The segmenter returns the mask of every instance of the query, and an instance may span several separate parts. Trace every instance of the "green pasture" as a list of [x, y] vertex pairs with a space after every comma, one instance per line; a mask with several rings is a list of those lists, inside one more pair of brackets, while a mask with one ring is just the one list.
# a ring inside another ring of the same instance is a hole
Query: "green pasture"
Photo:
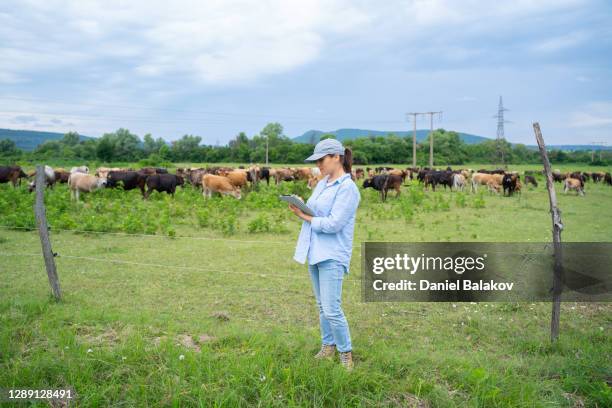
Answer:
[[[424, 191], [415, 181], [404, 187], [398, 199], [392, 191], [384, 204], [376, 191], [360, 187], [362, 198], [357, 216], [353, 257], [343, 289], [343, 305], [352, 334], [355, 371], [346, 373], [337, 360], [320, 362], [311, 359], [320, 346], [318, 316], [306, 266], [292, 260], [300, 222], [276, 197], [280, 193], [310, 194], [303, 181], [259, 186], [258, 190], [246, 192], [240, 202], [228, 196], [206, 200], [191, 185], [177, 191], [175, 198], [156, 193], [143, 202], [138, 191], [103, 190], [84, 196], [82, 204], [73, 203], [65, 184], [45, 192], [51, 239], [64, 296], [60, 304], [51, 300], [32, 209], [34, 196], [23, 187], [0, 186], [0, 387], [56, 388], [72, 386], [78, 394], [75, 406], [263, 406], [572, 407], [602, 407], [611, 405], [611, 306], [606, 303], [562, 303], [560, 341], [549, 343], [550, 303], [365, 303], [361, 300], [359, 244], [364, 241], [445, 241], [550, 242], [551, 222], [543, 177], [538, 188], [525, 187], [521, 195], [505, 197], [487, 192]], [[612, 234], [612, 187], [588, 182], [585, 197], [562, 193], [561, 184], [555, 184], [565, 227], [563, 241], [610, 241]], [[561, 170], [598, 170], [569, 165]], [[534, 166], [510, 166], [510, 170], [538, 169]], [[493, 168], [476, 164], [461, 167]]]

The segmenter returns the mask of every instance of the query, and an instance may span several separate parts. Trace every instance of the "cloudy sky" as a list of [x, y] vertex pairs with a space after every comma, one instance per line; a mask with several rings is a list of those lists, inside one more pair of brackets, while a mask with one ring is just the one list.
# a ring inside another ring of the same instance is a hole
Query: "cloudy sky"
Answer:
[[[141, 136], [148, 132], [171, 141], [189, 133], [201, 136], [206, 144], [225, 143], [242, 130], [253, 137], [270, 121], [279, 121], [292, 138], [310, 129], [331, 130], [345, 127], [384, 130], [412, 129], [405, 112], [439, 110], [445, 111], [434, 126], [492, 137], [496, 136], [496, 114], [499, 95], [503, 96], [507, 110], [506, 139], [534, 145], [532, 123], [539, 120], [547, 144], [612, 142], [612, 2], [605, 0], [528, 0], [497, 2], [474, 0], [385, 1], [301, 0], [112, 1], [6, 0], [0, 4], [0, 128], [79, 132], [93, 137], [124, 127]], [[418, 129], [430, 126], [424, 118], [418, 118]]]

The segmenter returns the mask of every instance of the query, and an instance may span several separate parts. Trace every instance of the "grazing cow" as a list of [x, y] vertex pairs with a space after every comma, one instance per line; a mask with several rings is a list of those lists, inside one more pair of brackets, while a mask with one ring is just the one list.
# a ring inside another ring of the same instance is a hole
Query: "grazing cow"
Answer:
[[587, 180], [588, 182], [588, 175], [587, 173], [576, 171], [578, 172], [574, 172], [570, 173], [568, 177], [570, 178], [574, 178], [582, 180], [584, 184]]
[[6, 183], [11, 182], [13, 185], [13, 187], [16, 187], [18, 183], [21, 185], [21, 178], [27, 178], [27, 174], [24, 172], [20, 166], [0, 166], [0, 183]]
[[307, 187], [310, 189], [314, 188], [317, 184], [324, 176], [320, 174], [316, 176], [314, 176], [314, 175], [309, 178], [307, 183]]
[[260, 170], [258, 166], [254, 165], [251, 165], [247, 170], [247, 181], [250, 182], [252, 187], [256, 187], [258, 183], [259, 179], [259, 174]]
[[261, 180], [266, 180], [267, 185], [269, 185], [270, 177], [272, 176], [271, 171], [272, 170], [268, 167], [263, 167], [259, 169], [258, 179]]
[[506, 171], [502, 169], [489, 170], [483, 169], [481, 169], [477, 171], [477, 173], [486, 174], [497, 174], [502, 175], [506, 173]]
[[140, 172], [145, 174], [147, 175], [164, 174], [168, 174], [168, 173], [167, 169], [163, 168], [145, 167], [139, 170]]
[[482, 173], [478, 172], [473, 174], [472, 179], [472, 192], [476, 192], [478, 185], [488, 185], [491, 180], [495, 185], [501, 185], [503, 177], [503, 175], [499, 174], [494, 174]]
[[566, 195], [569, 190], [576, 190], [579, 195], [583, 196], [585, 195], [584, 188], [584, 183], [582, 179], [578, 179], [569, 177], [564, 180], [564, 193], [566, 193]]
[[466, 183], [466, 177], [462, 174], [453, 174], [453, 180], [452, 185], [455, 190], [459, 191], [463, 191], [464, 188]]
[[510, 196], [515, 192], [517, 184], [518, 179], [519, 181], [519, 176], [515, 174], [504, 174], [502, 180], [502, 184], [504, 196], [507, 192], [508, 196]]
[[224, 176], [220, 176], [211, 174], [206, 174], [202, 176], [201, 183], [203, 191], [203, 196], [207, 198], [212, 197], [212, 193], [216, 192], [221, 194], [230, 195], [238, 199], [241, 199], [241, 189], [233, 184], [230, 179]]
[[58, 168], [54, 171], [56, 183], [67, 183], [69, 178], [70, 174], [69, 172], [62, 168]]
[[371, 187], [380, 192], [383, 203], [386, 199], [388, 190], [393, 189], [396, 191], [396, 197], [399, 197], [402, 181], [401, 176], [384, 174], [385, 175], [378, 175], [368, 179], [364, 180], [363, 187], [366, 188]]
[[310, 167], [301, 167], [303, 168], [299, 168], [294, 171], [294, 175], [297, 180], [307, 180], [312, 176], [312, 172]]
[[[52, 188], [53, 188], [54, 185], [56, 181], [56, 175], [54, 170], [50, 166], [46, 165], [45, 164], [44, 169], [46, 185]], [[30, 182], [28, 188], [29, 192], [33, 192], [36, 188], [36, 179], [34, 179], [34, 180]], [[36, 171], [34, 171], [32, 176], [36, 177]]]
[[110, 171], [108, 174], [107, 183], [106, 187], [110, 188], [114, 188], [121, 187], [125, 190], [131, 190], [137, 188], [139, 188], [143, 197], [144, 197], [145, 193], [145, 188], [146, 180], [148, 176], [140, 172], [134, 171]]
[[552, 173], [553, 181], [557, 182], [561, 182], [567, 178], [567, 174], [562, 174], [559, 169], [555, 169]]
[[408, 171], [399, 169], [390, 169], [392, 170], [388, 170], [388, 174], [401, 176], [400, 177], [402, 178], [402, 183], [404, 183], [406, 178], [408, 175]]
[[274, 175], [276, 184], [278, 184], [282, 181], [291, 181], [295, 180], [295, 177], [293, 173], [290, 169], [278, 168], [280, 169], [273, 169], [275, 170]]
[[78, 173], [89, 174], [89, 168], [86, 166], [80, 166], [76, 167], [72, 167], [70, 171], [71, 174]]
[[202, 186], [201, 184], [202, 176], [207, 173], [207, 169], [198, 168], [200, 169], [189, 169], [186, 180], [196, 187], [201, 188]]
[[537, 181], [534, 176], [526, 174], [525, 177], [525, 183], [526, 185], [531, 184], [535, 187], [538, 187], [538, 185]]
[[439, 184], [444, 185], [444, 188], [448, 187], [452, 187], [453, 181], [453, 171], [428, 171], [425, 175], [423, 180], [426, 190], [430, 184], [432, 187], [433, 191], [435, 191], [435, 186]]
[[81, 192], [92, 192], [105, 186], [107, 181], [105, 179], [96, 177], [96, 176], [79, 172], [76, 172], [71, 174], [69, 178], [68, 183], [71, 193], [71, 199], [76, 199], [77, 202], [79, 202]]
[[604, 178], [604, 183], [609, 185], [612, 186], [612, 178], [611, 173], [607, 172], [606, 171]]
[[182, 177], [172, 174], [155, 174], [147, 176], [146, 181], [147, 190], [144, 195], [144, 199], [148, 199], [152, 191], [165, 192], [173, 197], [175, 193], [177, 186], [184, 186], [184, 181]]
[[116, 167], [112, 168], [105, 167], [101, 167], [97, 169], [96, 170], [95, 175], [98, 177], [104, 178], [108, 178], [108, 175], [110, 171], [127, 171], [127, 169], [120, 168]]
[[247, 185], [247, 174], [246, 170], [239, 169], [228, 172], [225, 177], [227, 177], [233, 185], [241, 189]]
[[591, 171], [590, 176], [594, 183], [595, 182], [599, 182], [605, 179], [605, 173], [603, 172], [592, 172]]
[[358, 169], [354, 170], [355, 175], [355, 179], [359, 180], [360, 179], [364, 178], [364, 169]]
[[499, 180], [495, 178], [491, 178], [489, 179], [488, 179], [486, 184], [490, 192], [494, 192], [499, 193], [501, 189], [502, 185], [497, 181]]
[[521, 179], [517, 179], [515, 188], [515, 192], [522, 194], [521, 192], [522, 190], [522, 184], [520, 180]]

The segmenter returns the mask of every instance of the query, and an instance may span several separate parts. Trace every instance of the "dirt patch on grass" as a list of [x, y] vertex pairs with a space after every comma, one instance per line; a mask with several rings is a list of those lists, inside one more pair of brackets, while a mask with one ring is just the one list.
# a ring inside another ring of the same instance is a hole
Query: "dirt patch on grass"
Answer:
[[107, 347], [113, 347], [129, 336], [132, 331], [131, 326], [110, 326], [102, 327], [96, 326], [78, 325], [75, 327], [77, 342], [88, 346]]
[[420, 399], [416, 396], [410, 393], [404, 392], [405, 393], [400, 393], [389, 396], [384, 402], [392, 406], [411, 408], [430, 408], [430, 405], [428, 401]]
[[[216, 337], [206, 334], [201, 334], [195, 337], [189, 334], [179, 334], [172, 338], [173, 342], [176, 346], [181, 346], [193, 351], [197, 352], [201, 352], [201, 346], [206, 343], [210, 343], [216, 341]], [[155, 346], [159, 347], [161, 343], [167, 340], [168, 336], [163, 336], [155, 337], [152, 341]]]

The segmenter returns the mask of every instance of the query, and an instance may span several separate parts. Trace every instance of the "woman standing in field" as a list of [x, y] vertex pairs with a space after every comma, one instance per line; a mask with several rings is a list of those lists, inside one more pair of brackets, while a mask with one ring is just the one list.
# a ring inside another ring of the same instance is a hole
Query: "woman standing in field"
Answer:
[[351, 177], [352, 152], [335, 139], [325, 139], [316, 144], [313, 154], [304, 161], [315, 161], [323, 176], [314, 189], [306, 204], [315, 213], [314, 217], [304, 213], [298, 208], [290, 204], [289, 208], [303, 221], [294, 256], [295, 261], [303, 263], [308, 259], [308, 268], [319, 313], [322, 344], [320, 351], [315, 355], [316, 359], [333, 357], [337, 348], [343, 366], [350, 370], [353, 366], [351, 341], [349, 327], [341, 306], [342, 283], [345, 274], [349, 274], [349, 268], [352, 252], [353, 236], [356, 212], [360, 199], [360, 192]]

